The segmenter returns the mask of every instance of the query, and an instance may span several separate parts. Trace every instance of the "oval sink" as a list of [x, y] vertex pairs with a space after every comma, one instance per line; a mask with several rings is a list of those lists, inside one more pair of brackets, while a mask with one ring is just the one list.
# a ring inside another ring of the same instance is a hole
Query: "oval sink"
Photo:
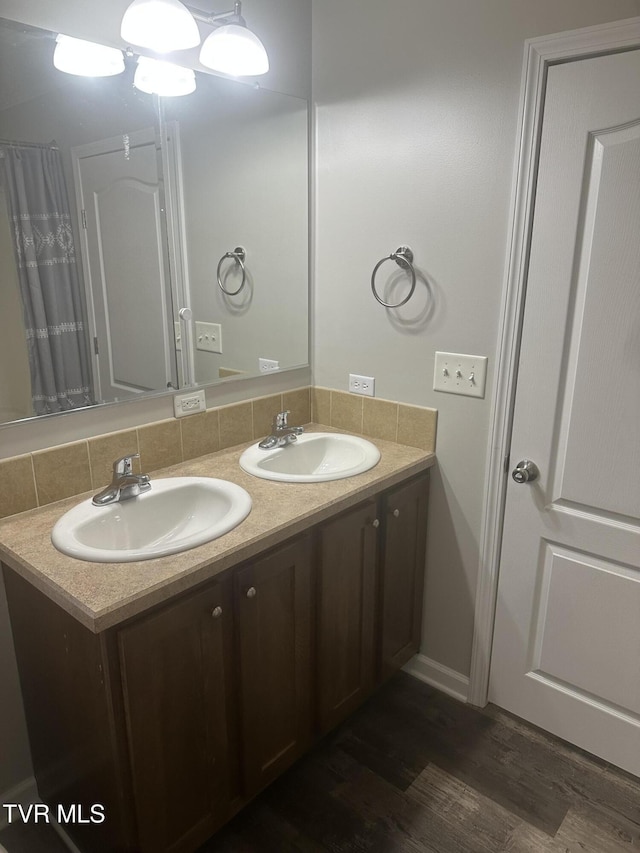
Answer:
[[90, 499], [84, 501], [61, 517], [54, 527], [51, 536], [52, 543], [60, 551], [72, 557], [93, 562], [129, 562], [155, 558], [184, 551], [220, 537], [241, 523], [251, 511], [251, 497], [242, 487], [230, 482], [212, 478], [185, 477], [151, 480], [151, 490], [134, 498], [100, 507], [93, 505]]
[[368, 440], [352, 435], [328, 433], [308, 433], [300, 436], [293, 442], [283, 447], [266, 450], [261, 449], [257, 444], [250, 447], [240, 456], [240, 466], [248, 473], [260, 478], [284, 482], [301, 483], [320, 482], [345, 478], [364, 472], [375, 466], [381, 457], [377, 447]]

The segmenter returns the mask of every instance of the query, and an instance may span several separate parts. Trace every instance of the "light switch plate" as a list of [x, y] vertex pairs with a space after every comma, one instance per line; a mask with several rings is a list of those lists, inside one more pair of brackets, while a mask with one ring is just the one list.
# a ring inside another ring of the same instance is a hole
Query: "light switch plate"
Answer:
[[435, 357], [434, 379], [433, 390], [480, 398], [484, 398], [485, 392], [487, 364], [487, 357], [443, 352], [436, 352]]
[[197, 350], [215, 353], [222, 353], [222, 337], [220, 324], [196, 321], [195, 325], [196, 345]]

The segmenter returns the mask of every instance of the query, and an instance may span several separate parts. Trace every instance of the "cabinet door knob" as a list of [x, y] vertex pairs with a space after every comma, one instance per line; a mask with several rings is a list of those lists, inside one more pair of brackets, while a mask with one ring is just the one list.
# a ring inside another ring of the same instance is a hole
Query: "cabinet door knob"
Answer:
[[246, 593], [246, 597], [250, 599], [255, 597], [257, 593], [257, 592], [256, 588], [252, 586], [248, 589]]
[[400, 515], [400, 510], [397, 508], [393, 510], [392, 515], [396, 518], [398, 518]]
[[374, 528], [378, 528], [380, 525], [380, 520], [376, 518], [372, 521], [372, 525]]
[[213, 609], [211, 614], [213, 618], [218, 618], [222, 615], [223, 611], [222, 607], [221, 606], [217, 606]]

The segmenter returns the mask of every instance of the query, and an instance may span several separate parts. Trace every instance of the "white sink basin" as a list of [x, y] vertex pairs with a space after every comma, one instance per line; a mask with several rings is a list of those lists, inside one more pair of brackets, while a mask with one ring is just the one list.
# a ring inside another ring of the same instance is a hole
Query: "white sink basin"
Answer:
[[100, 507], [94, 506], [89, 498], [66, 513], [54, 526], [51, 536], [52, 543], [60, 551], [75, 558], [95, 562], [128, 562], [155, 558], [184, 551], [220, 537], [241, 523], [251, 511], [251, 497], [242, 487], [230, 482], [213, 478], [185, 477], [151, 480], [151, 490], [134, 498]]
[[299, 483], [321, 482], [345, 478], [364, 472], [375, 466], [379, 460], [380, 453], [377, 447], [366, 439], [351, 435], [328, 433], [308, 433], [300, 436], [293, 442], [285, 447], [263, 450], [256, 444], [247, 449], [240, 458], [240, 466], [248, 473], [260, 478], [284, 482]]

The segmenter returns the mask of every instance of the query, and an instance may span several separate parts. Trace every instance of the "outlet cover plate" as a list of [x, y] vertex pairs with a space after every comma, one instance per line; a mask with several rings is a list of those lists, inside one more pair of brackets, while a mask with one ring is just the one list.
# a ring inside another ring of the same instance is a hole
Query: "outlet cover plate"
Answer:
[[196, 321], [195, 325], [196, 345], [197, 350], [215, 353], [222, 353], [222, 342], [221, 325], [219, 324], [200, 321]]
[[205, 396], [204, 390], [199, 390], [173, 396], [175, 418], [180, 418], [200, 412], [205, 411], [206, 407]]
[[359, 375], [353, 374], [349, 374], [349, 392], [372, 397], [375, 397], [375, 378], [373, 377]]
[[485, 394], [487, 363], [487, 357], [445, 352], [436, 352], [435, 357], [434, 379], [433, 388], [437, 391], [480, 398], [484, 398]]
[[259, 358], [259, 370], [261, 373], [265, 373], [279, 370], [279, 362], [278, 360], [263, 358]]

